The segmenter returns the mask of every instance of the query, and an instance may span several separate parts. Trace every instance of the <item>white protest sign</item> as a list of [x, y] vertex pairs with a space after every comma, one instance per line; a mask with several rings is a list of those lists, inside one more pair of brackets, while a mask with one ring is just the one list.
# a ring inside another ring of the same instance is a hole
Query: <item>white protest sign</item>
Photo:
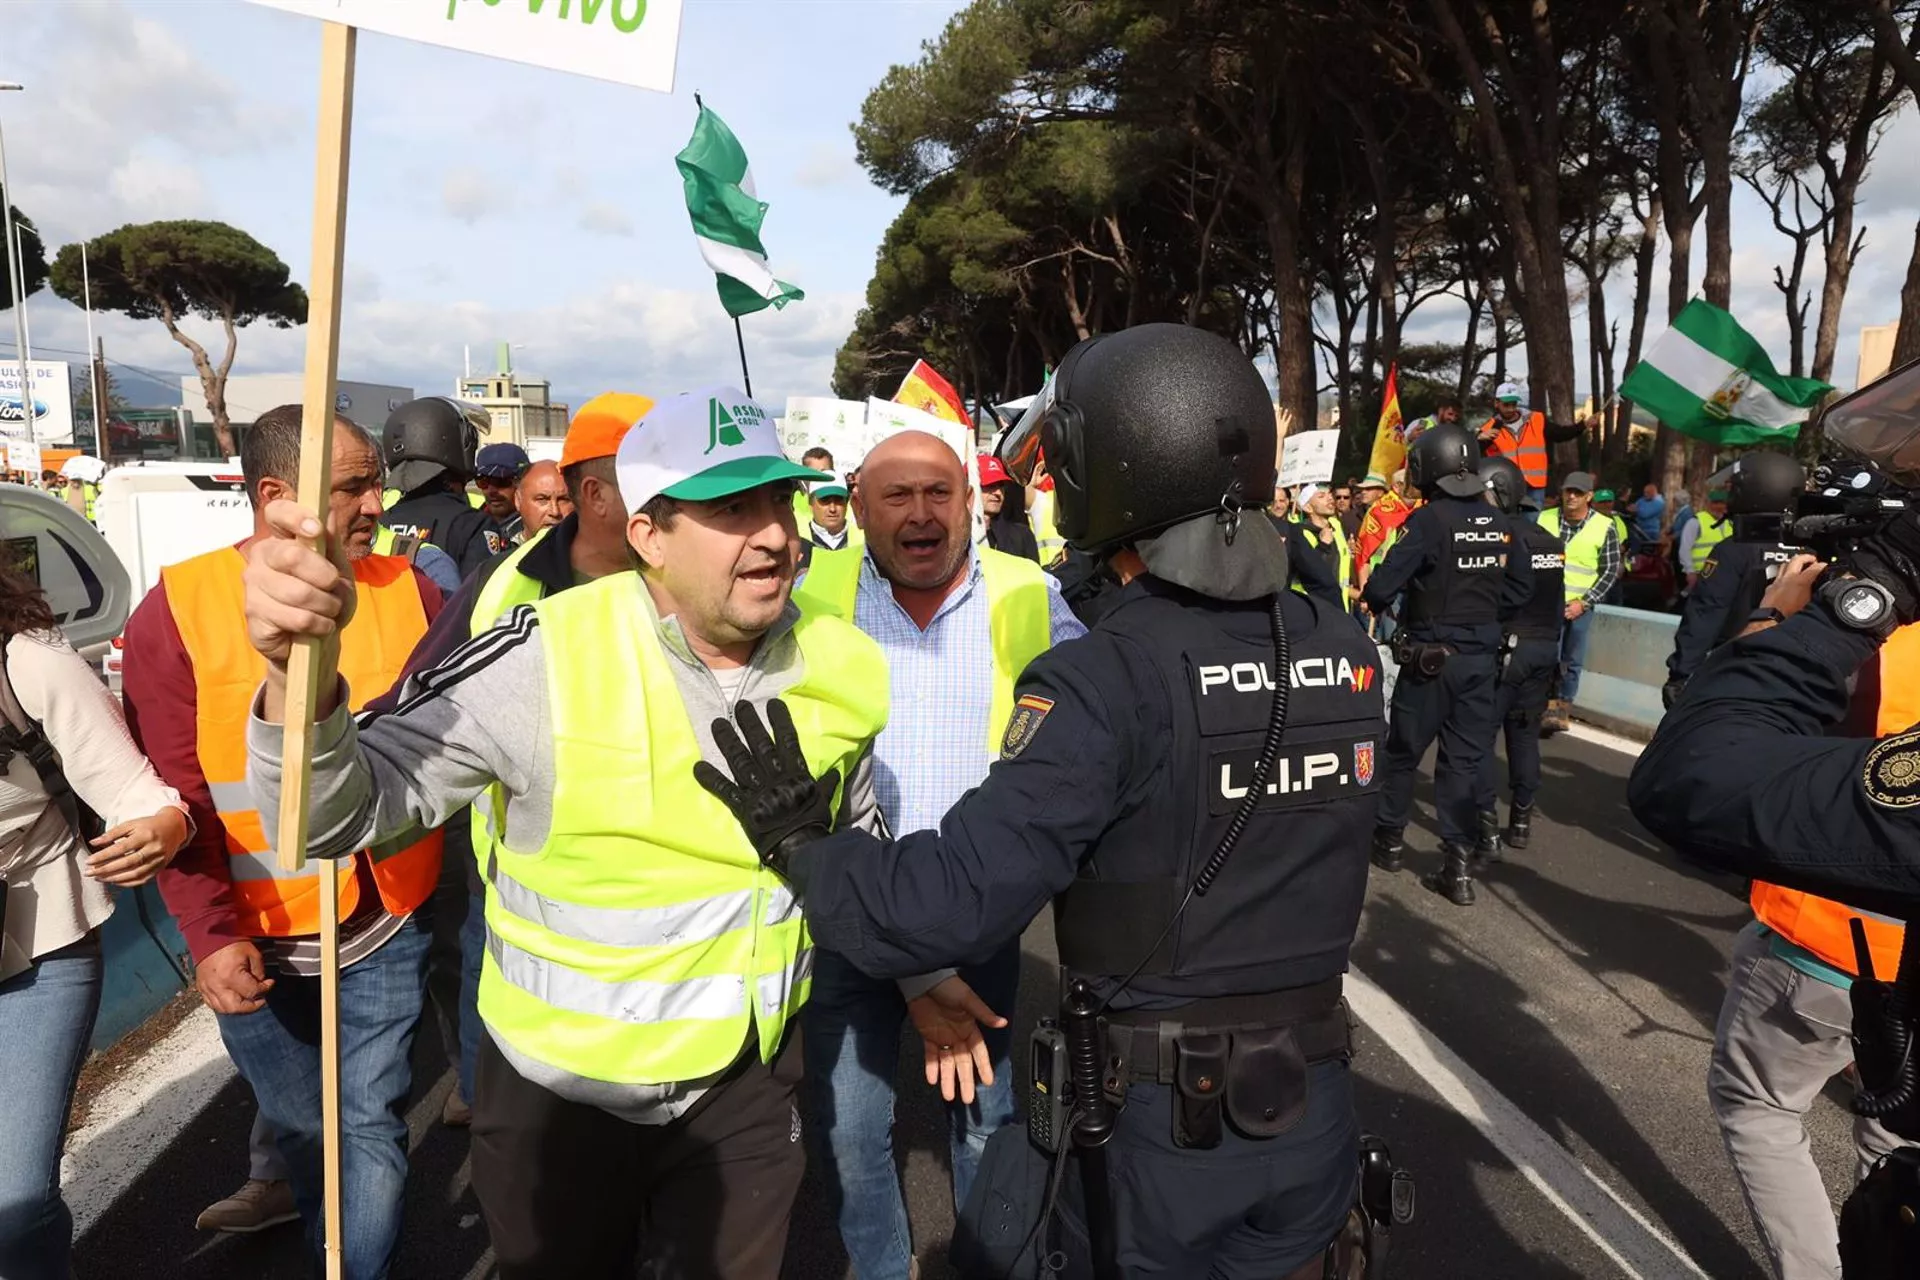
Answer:
[[683, 0], [249, 0], [258, 5], [426, 43], [665, 92], [672, 91]]
[[42, 451], [38, 443], [17, 439], [6, 441], [6, 457], [8, 470], [24, 473], [37, 480], [43, 470]]
[[1284, 440], [1278, 483], [1282, 488], [1308, 483], [1326, 483], [1332, 479], [1340, 432], [1336, 429], [1291, 433]]
[[826, 448], [833, 456], [836, 473], [843, 475], [857, 469], [867, 452], [877, 440], [866, 428], [867, 406], [864, 402], [839, 400], [829, 397], [795, 397], [787, 399], [785, 416], [778, 420], [782, 446], [791, 459], [798, 461], [809, 448]]

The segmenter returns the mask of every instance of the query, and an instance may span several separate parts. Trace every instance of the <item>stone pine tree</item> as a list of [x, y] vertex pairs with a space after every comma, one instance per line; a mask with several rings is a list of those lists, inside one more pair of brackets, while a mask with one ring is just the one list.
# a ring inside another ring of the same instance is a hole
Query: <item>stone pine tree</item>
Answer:
[[[274, 252], [243, 231], [223, 223], [189, 220], [127, 225], [86, 242], [93, 307], [141, 319], [159, 319], [171, 337], [188, 350], [200, 377], [220, 453], [229, 457], [235, 450], [224, 390], [237, 352], [237, 330], [258, 321], [283, 329], [306, 322], [308, 302], [304, 288], [290, 280], [289, 268]], [[69, 243], [60, 250], [50, 271], [54, 291], [79, 306], [83, 297], [81, 245]], [[182, 329], [180, 322], [191, 315], [220, 323], [225, 336], [224, 352], [216, 363], [203, 345]]]
[[[20, 240], [21, 264], [24, 276], [24, 295], [29, 297], [46, 285], [49, 273], [43, 242], [32, 220], [16, 206], [12, 210], [12, 217]], [[12, 305], [11, 282], [5, 278], [4, 268], [0, 266], [0, 312], [8, 312]], [[8, 197], [4, 187], [0, 187], [0, 204], [4, 204]], [[5, 262], [4, 245], [0, 245], [0, 264]]]

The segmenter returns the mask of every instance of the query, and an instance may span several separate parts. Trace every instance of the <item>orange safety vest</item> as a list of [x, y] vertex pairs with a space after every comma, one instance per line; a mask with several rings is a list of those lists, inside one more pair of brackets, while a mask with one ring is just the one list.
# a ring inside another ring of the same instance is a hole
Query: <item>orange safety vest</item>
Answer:
[[[225, 832], [236, 917], [243, 937], [289, 937], [315, 934], [320, 930], [316, 873], [312, 862], [296, 873], [281, 871], [246, 782], [248, 723], [255, 694], [266, 675], [266, 661], [250, 644], [243, 620], [243, 555], [231, 546], [162, 569], [167, 600], [196, 677], [196, 752]], [[339, 671], [347, 681], [353, 709], [392, 686], [428, 625], [412, 566], [404, 557], [368, 556], [353, 563], [358, 601], [353, 621], [342, 634]], [[358, 903], [357, 866], [370, 860], [373, 879], [386, 910], [399, 915], [416, 909], [430, 896], [439, 874], [443, 841], [437, 830], [423, 837], [375, 846], [337, 864], [340, 917], [346, 919]]]
[[[1750, 903], [1758, 921], [1832, 967], [1859, 976], [1849, 922], [1854, 916], [1862, 919], [1876, 976], [1885, 982], [1896, 975], [1905, 926], [1896, 920], [1800, 891], [1755, 881], [1751, 892]], [[1920, 682], [1910, 678], [1884, 679], [1884, 673], [1920, 673], [1920, 624], [1898, 628], [1881, 648], [1881, 696], [1876, 715], [1876, 733], [1882, 736], [1906, 731], [1920, 721]]]
[[1534, 411], [1524, 418], [1517, 435], [1496, 416], [1484, 425], [1494, 427], [1494, 436], [1486, 447], [1491, 456], [1507, 456], [1519, 466], [1531, 488], [1542, 489], [1547, 486], [1549, 461], [1545, 432], [1545, 418], [1542, 412]]

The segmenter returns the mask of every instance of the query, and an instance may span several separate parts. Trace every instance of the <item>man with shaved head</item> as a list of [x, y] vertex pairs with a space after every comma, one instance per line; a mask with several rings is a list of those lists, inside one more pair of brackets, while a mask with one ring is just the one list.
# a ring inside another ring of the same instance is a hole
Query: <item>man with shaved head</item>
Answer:
[[521, 542], [527, 541], [542, 529], [559, 524], [573, 509], [559, 464], [550, 460], [535, 463], [521, 475], [514, 494], [514, 505], [522, 521]]
[[[1085, 634], [1049, 576], [1030, 560], [977, 546], [971, 540], [972, 489], [966, 464], [943, 440], [926, 432], [906, 431], [890, 437], [865, 456], [853, 505], [866, 545], [814, 550], [807, 576], [793, 597], [805, 613], [827, 612], [847, 619], [879, 643], [890, 665], [891, 717], [874, 745], [874, 784], [880, 810], [894, 832], [935, 827], [952, 803], [983, 780], [1014, 715], [1013, 684], [1029, 661], [1052, 645]], [[964, 1203], [988, 1137], [1015, 1113], [1007, 1020], [1014, 1005], [1020, 960], [1017, 939], [982, 965], [891, 983], [866, 977], [835, 952], [817, 952], [811, 1005], [804, 1021], [807, 1086], [816, 1094], [820, 1158], [853, 1269], [859, 1276], [903, 1280], [914, 1272], [909, 1226], [893, 1159], [891, 1134], [901, 1020], [910, 1015], [923, 1040], [926, 1082], [939, 1084], [952, 1112], [952, 1167], [956, 1210]]]

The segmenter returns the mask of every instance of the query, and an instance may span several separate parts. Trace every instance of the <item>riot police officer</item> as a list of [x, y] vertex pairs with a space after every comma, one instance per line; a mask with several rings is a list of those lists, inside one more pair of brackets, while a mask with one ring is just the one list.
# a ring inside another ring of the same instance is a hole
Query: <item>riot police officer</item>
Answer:
[[1400, 671], [1394, 694], [1372, 850], [1373, 864], [1389, 872], [1400, 870], [1416, 769], [1428, 746], [1439, 737], [1434, 796], [1445, 865], [1422, 878], [1422, 884], [1464, 907], [1475, 901], [1471, 873], [1477, 820], [1476, 789], [1481, 760], [1490, 749], [1498, 715], [1496, 678], [1503, 639], [1501, 621], [1527, 602], [1534, 588], [1529, 557], [1509, 554], [1514, 535], [1509, 517], [1484, 500], [1485, 484], [1477, 472], [1478, 452], [1465, 429], [1442, 424], [1424, 432], [1407, 455], [1408, 480], [1428, 500], [1403, 525], [1403, 536], [1367, 582], [1362, 602], [1379, 613], [1403, 590], [1407, 593], [1394, 643]]
[[[1565, 553], [1562, 541], [1527, 517], [1539, 507], [1521, 469], [1506, 457], [1487, 457], [1478, 465], [1491, 501], [1511, 519], [1516, 543], [1509, 554], [1528, 557], [1533, 576], [1532, 594], [1506, 624], [1507, 646], [1497, 691], [1496, 722], [1505, 735], [1510, 796], [1506, 843], [1519, 850], [1529, 845], [1533, 802], [1540, 786], [1540, 726], [1559, 673], [1559, 650], [1563, 611]], [[1478, 781], [1479, 837], [1475, 851], [1484, 860], [1497, 861], [1502, 854], [1497, 812], [1498, 791], [1496, 753], [1489, 747], [1482, 760]]]
[[384, 427], [382, 448], [391, 488], [401, 495], [386, 510], [382, 523], [401, 540], [413, 539], [437, 546], [453, 557], [463, 578], [485, 565], [494, 554], [487, 536], [489, 519], [485, 511], [475, 509], [464, 497], [466, 483], [473, 473], [480, 429], [489, 425], [482, 410], [445, 397], [424, 397], [403, 404], [389, 416]]
[[[1710, 651], [1736, 636], [1751, 622], [1767, 588], [1787, 563], [1806, 549], [1783, 542], [1776, 536], [1750, 540], [1745, 536], [1747, 523], [1785, 513], [1805, 483], [1805, 471], [1790, 455], [1761, 450], [1744, 455], [1707, 481], [1710, 486], [1726, 491], [1735, 534], [1714, 547], [1687, 602], [1676, 633], [1675, 647], [1667, 662], [1669, 678], [1662, 690], [1663, 703], [1669, 710]], [[1767, 613], [1768, 621], [1781, 620]]]
[[[720, 720], [735, 780], [701, 769], [702, 781], [732, 807], [762, 857], [791, 881], [816, 940], [875, 976], [906, 975], [990, 951], [1018, 934], [1050, 899], [1094, 1085], [1075, 1095], [1074, 1145], [1088, 1144], [1063, 1197], [1057, 1244], [1073, 1258], [1067, 1274], [1254, 1275], [1317, 1280], [1355, 1210], [1357, 1140], [1342, 982], [1365, 891], [1367, 839], [1384, 728], [1376, 652], [1355, 620], [1331, 604], [1290, 590], [1278, 535], [1261, 510], [1273, 487], [1274, 419], [1265, 386], [1246, 356], [1225, 339], [1182, 325], [1150, 324], [1081, 342], [1000, 449], [1009, 470], [1024, 480], [1042, 443], [1056, 484], [1059, 529], [1072, 547], [1104, 556], [1125, 584], [1092, 631], [1037, 658], [1021, 675], [998, 762], [939, 828], [887, 842], [855, 831], [828, 835], [830, 778], [819, 782], [777, 719], [772, 739], [743, 708], [745, 744]], [[1037, 1225], [1048, 1166], [1024, 1132], [1003, 1131], [990, 1144], [957, 1236], [956, 1258], [969, 1274], [1033, 1274], [1034, 1254], [1054, 1232]], [[1118, 1104], [1110, 1131], [1085, 1118]]]

